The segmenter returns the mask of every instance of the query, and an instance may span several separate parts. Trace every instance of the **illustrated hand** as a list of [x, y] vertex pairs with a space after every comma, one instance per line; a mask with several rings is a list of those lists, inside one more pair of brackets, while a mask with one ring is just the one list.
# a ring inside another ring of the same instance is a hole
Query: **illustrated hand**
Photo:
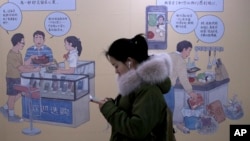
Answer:
[[33, 55], [29, 58], [32, 59], [38, 59], [38, 56], [37, 55]]
[[69, 56], [69, 52], [65, 54], [64, 53], [63, 57], [66, 61], [67, 60]]
[[34, 70], [34, 72], [38, 72], [42, 69], [39, 67], [35, 67]]
[[53, 73], [58, 74], [62, 73], [61, 72], [61, 70], [59, 69], [55, 70], [54, 69]]
[[189, 94], [190, 98], [196, 100], [198, 97], [197, 93], [193, 92], [190, 92]]

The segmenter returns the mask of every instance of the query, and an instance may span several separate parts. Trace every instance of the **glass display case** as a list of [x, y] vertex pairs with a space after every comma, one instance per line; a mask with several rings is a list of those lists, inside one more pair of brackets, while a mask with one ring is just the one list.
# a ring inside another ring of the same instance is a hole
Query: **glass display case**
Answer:
[[[89, 76], [90, 80], [91, 79], [95, 77], [95, 62], [93, 61], [86, 61], [78, 60], [78, 63], [74, 74], [83, 74]], [[58, 62], [58, 67], [62, 68], [66, 67], [65, 66], [64, 62], [60, 62], [59, 64]]]
[[80, 74], [61, 74], [45, 73], [41, 71], [42, 72], [30, 73], [22, 73], [21, 76], [21, 80], [23, 85], [29, 85], [40, 89], [40, 94], [42, 98], [52, 98], [57, 99], [72, 100], [76, 100], [88, 94], [89, 92], [89, 77], [88, 75]]
[[[89, 95], [95, 95], [95, 61], [83, 61], [79, 60], [74, 74], [56, 74], [52, 72], [59, 68], [67, 67], [67, 63], [65, 66], [64, 62], [57, 63], [56, 61], [48, 66], [42, 66], [41, 71], [33, 73], [21, 73], [21, 84], [27, 86], [39, 88], [40, 94], [38, 99], [32, 99], [32, 110], [33, 120], [37, 122], [48, 124], [63, 126], [72, 127], [76, 127], [90, 120], [89, 105]], [[29, 119], [30, 116], [28, 106], [29, 108], [29, 97], [22, 95], [22, 115], [24, 119]]]

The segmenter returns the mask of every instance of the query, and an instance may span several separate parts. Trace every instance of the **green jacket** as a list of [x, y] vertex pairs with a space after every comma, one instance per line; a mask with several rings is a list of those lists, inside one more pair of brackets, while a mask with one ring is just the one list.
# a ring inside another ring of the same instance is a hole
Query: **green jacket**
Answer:
[[172, 116], [168, 109], [164, 99], [163, 94], [168, 92], [171, 86], [171, 82], [168, 77], [172, 66], [169, 59], [169, 56], [165, 55], [154, 55], [149, 59], [138, 66], [136, 70], [132, 69], [130, 71], [118, 78], [118, 85], [120, 93], [115, 100], [110, 100], [102, 106], [101, 111], [103, 115], [112, 127], [112, 131], [110, 141], [168, 141], [174, 138], [172, 122]]

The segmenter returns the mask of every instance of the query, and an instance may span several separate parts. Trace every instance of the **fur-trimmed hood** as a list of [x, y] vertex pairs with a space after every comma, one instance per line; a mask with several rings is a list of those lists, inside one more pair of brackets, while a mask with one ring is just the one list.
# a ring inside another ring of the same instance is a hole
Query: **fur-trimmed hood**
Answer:
[[167, 54], [157, 54], [149, 57], [149, 59], [139, 65], [138, 65], [136, 69], [132, 69], [118, 78], [118, 86], [120, 94], [124, 96], [125, 95], [127, 95], [133, 91], [141, 85], [142, 83], [159, 84], [166, 80], [167, 76], [168, 78], [169, 76], [172, 71], [172, 62], [170, 56]]

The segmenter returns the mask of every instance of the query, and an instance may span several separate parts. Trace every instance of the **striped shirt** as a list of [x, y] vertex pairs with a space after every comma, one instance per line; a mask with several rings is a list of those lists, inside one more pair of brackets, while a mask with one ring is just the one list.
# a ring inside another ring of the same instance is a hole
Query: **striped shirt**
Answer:
[[27, 49], [26, 52], [24, 59], [24, 61], [26, 61], [33, 55], [35, 55], [40, 56], [45, 55], [49, 57], [49, 62], [53, 62], [53, 53], [50, 47], [49, 47], [45, 45], [43, 46], [39, 49], [35, 46], [32, 46]]

